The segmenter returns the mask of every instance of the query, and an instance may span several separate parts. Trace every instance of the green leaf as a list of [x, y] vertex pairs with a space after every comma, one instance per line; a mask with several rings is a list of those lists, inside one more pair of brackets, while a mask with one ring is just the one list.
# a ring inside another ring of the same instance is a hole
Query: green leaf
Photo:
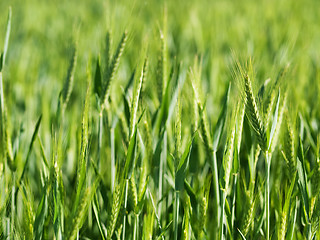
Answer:
[[289, 190], [288, 190], [285, 202], [284, 209], [285, 212], [288, 212], [290, 204], [290, 201], [292, 194], [295, 184], [296, 175], [295, 175], [292, 180], [291, 183]]
[[152, 172], [153, 173], [152, 176], [155, 183], [157, 186], [159, 183], [159, 169], [161, 157], [162, 148], [163, 144], [164, 135], [164, 131], [163, 130], [160, 134], [154, 153], [152, 155], [152, 162], [151, 166]]
[[46, 167], [47, 171], [49, 168], [49, 164], [47, 160], [47, 157], [46, 157], [44, 148], [40, 137], [38, 137], [39, 147], [40, 145], [40, 150], [43, 162]]
[[99, 209], [99, 205], [96, 194], [95, 194], [93, 203], [92, 205], [96, 219], [100, 233], [102, 239], [104, 240], [108, 237], [105, 234], [105, 233], [102, 228], [101, 218], [100, 213], [101, 213], [101, 209]]
[[280, 91], [279, 89], [276, 107], [273, 119], [270, 135], [269, 137], [268, 150], [270, 150], [271, 145], [273, 140], [274, 141], [276, 140], [272, 138], [275, 136], [274, 135], [277, 125], [277, 124], [281, 124], [282, 123], [278, 123], [278, 119], [280, 100]]
[[135, 164], [135, 154], [137, 139], [137, 126], [140, 122], [144, 113], [144, 111], [143, 111], [138, 120], [135, 127], [135, 130], [132, 137], [131, 137], [128, 148], [125, 162], [124, 173], [124, 179], [128, 179], [130, 178], [134, 168]]
[[96, 165], [92, 159], [90, 161], [93, 168], [94, 172], [96, 175], [96, 176], [100, 181], [99, 185], [100, 189], [101, 197], [102, 195], [104, 205], [107, 206], [109, 203], [108, 192], [112, 191], [111, 190], [110, 187], [105, 184], [103, 180], [104, 179], [102, 175], [99, 172]]
[[237, 174], [239, 172], [240, 168], [240, 163], [238, 154], [238, 150], [235, 146], [233, 156], [233, 173]]
[[38, 208], [36, 214], [34, 225], [34, 234], [33, 234], [35, 238], [41, 240], [42, 238], [43, 231], [44, 225], [48, 212], [48, 204], [47, 189], [47, 185], [45, 185], [42, 190], [42, 195], [41, 200], [38, 206]]
[[4, 50], [1, 56], [0, 69], [0, 73], [5, 65], [5, 62], [8, 49], [10, 35], [11, 29], [11, 21], [12, 11], [11, 7], [9, 7], [7, 23], [5, 39], [4, 46]]
[[129, 127], [130, 123], [130, 111], [129, 102], [124, 92], [123, 94], [124, 110], [126, 121], [126, 122]]
[[160, 109], [158, 113], [155, 125], [155, 133], [159, 136], [161, 132], [163, 127], [164, 127], [167, 120], [169, 111], [170, 103], [170, 98], [169, 100], [170, 94], [170, 86], [171, 78], [169, 78], [167, 83], [164, 96], [161, 104]]
[[140, 196], [138, 200], [138, 203], [135, 209], [135, 213], [138, 214], [140, 214], [143, 209], [144, 199], [147, 188], [147, 187], [149, 180], [149, 176], [145, 182], [145, 184], [140, 194]]
[[1, 51], [0, 56], [0, 72], [2, 72], [3, 64], [3, 54]]
[[305, 162], [304, 155], [303, 145], [302, 143], [301, 136], [299, 136], [299, 140], [298, 157], [297, 165], [298, 175], [298, 186], [302, 197], [304, 209], [304, 214], [308, 222], [310, 221], [309, 210], [309, 196], [307, 187], [307, 183], [306, 172], [304, 162]]
[[126, 158], [124, 170], [124, 177], [125, 179], [129, 179], [131, 176], [135, 163], [135, 155], [136, 141], [137, 131], [137, 127], [136, 127], [132, 137], [131, 137], [128, 148]]
[[243, 240], [246, 240], [245, 236], [244, 236], [240, 230], [241, 229], [237, 229], [239, 233]]
[[33, 147], [34, 142], [38, 134], [39, 129], [42, 117], [42, 115], [41, 114], [37, 121], [33, 134], [31, 140], [28, 151], [24, 165], [22, 173], [19, 180], [18, 185], [16, 192], [16, 194], [19, 188], [19, 184], [20, 186], [23, 179], [25, 173], [27, 169], [30, 155], [31, 151]]
[[184, 182], [184, 186], [188, 195], [189, 195], [192, 208], [195, 210], [193, 211], [196, 211], [198, 203], [197, 204], [197, 200], [196, 195], [194, 191], [190, 185], [185, 179]]
[[213, 136], [213, 150], [216, 152], [220, 141], [221, 134], [225, 123], [226, 122], [227, 108], [229, 100], [230, 91], [231, 87], [231, 82], [230, 82], [227, 90], [224, 96], [224, 99], [222, 109], [221, 111], [216, 125], [215, 128]]
[[96, 66], [96, 70], [94, 78], [94, 92], [99, 96], [97, 97], [101, 98], [102, 92], [102, 79], [100, 63], [100, 57], [97, 58]]
[[185, 171], [188, 165], [190, 154], [192, 146], [193, 139], [191, 139], [188, 144], [179, 162], [179, 163], [175, 177], [175, 187], [176, 191], [180, 191], [183, 189], [185, 176]]
[[291, 211], [295, 212], [293, 214], [293, 218], [294, 219], [290, 218], [290, 224], [288, 228], [287, 235], [287, 239], [292, 240], [293, 238], [293, 234], [294, 236], [296, 222], [298, 206], [298, 202], [297, 197], [294, 202], [293, 204], [292, 202], [292, 206], [293, 210]]
[[171, 220], [167, 225], [162, 231], [160, 235], [158, 236], [157, 240], [159, 240], [163, 238], [163, 237], [166, 233], [170, 227], [173, 221]]

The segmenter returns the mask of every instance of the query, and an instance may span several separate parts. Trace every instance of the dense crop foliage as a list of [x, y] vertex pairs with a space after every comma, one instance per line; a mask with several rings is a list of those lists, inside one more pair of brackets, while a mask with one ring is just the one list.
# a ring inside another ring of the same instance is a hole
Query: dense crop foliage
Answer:
[[130, 1], [126, 0], [112, 1], [63, 1], [59, 0], [39, 1], [1, 0], [0, 6], [0, 239], [261, 239], [320, 239], [320, 53], [319, 2], [310, 0], [227, 1]]

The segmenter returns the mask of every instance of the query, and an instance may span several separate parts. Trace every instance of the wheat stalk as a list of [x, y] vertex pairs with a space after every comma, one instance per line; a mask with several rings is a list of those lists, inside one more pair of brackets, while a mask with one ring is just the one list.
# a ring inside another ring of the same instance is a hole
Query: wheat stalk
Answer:
[[235, 122], [234, 120], [232, 129], [228, 137], [228, 141], [226, 145], [225, 153], [223, 158], [224, 178], [224, 187], [222, 197], [222, 208], [221, 206], [222, 211], [220, 223], [221, 229], [221, 240], [224, 238], [224, 234], [225, 214], [225, 205], [229, 184], [231, 171], [232, 169], [233, 158], [234, 148], [235, 136], [236, 120]]
[[108, 234], [107, 239], [110, 240], [111, 240], [116, 226], [117, 220], [118, 217], [120, 212], [121, 206], [122, 192], [122, 188], [120, 184], [118, 184], [115, 188], [113, 195], [112, 207], [110, 217], [108, 223], [108, 228], [107, 232]]
[[73, 50], [72, 56], [69, 65], [69, 67], [67, 75], [64, 86], [62, 92], [62, 97], [63, 109], [65, 109], [69, 101], [73, 88], [74, 81], [74, 77], [77, 61], [77, 42], [76, 45]]
[[[127, 34], [128, 33], [124, 32], [116, 50], [115, 54], [113, 56], [112, 60], [110, 64], [106, 70], [104, 76], [104, 81], [102, 86], [103, 92], [101, 103], [104, 104], [106, 104], [107, 99], [108, 101], [110, 85], [114, 77], [115, 73], [117, 69], [127, 40]], [[107, 63], [110, 61], [106, 61]], [[108, 43], [107, 46], [109, 45]]]
[[267, 137], [266, 133], [256, 102], [252, 89], [251, 81], [248, 75], [244, 75], [244, 88], [246, 99], [245, 97], [246, 109], [246, 114], [251, 124], [252, 128], [253, 128], [259, 144], [262, 150], [266, 151], [267, 149]]
[[145, 59], [141, 73], [140, 77], [135, 83], [133, 94], [131, 109], [130, 118], [130, 138], [132, 137], [135, 130], [135, 127], [137, 119], [137, 115], [139, 99], [143, 82], [144, 81], [145, 81], [147, 69], [147, 59]]
[[295, 174], [296, 170], [295, 143], [295, 136], [291, 122], [288, 116], [286, 119], [286, 126], [284, 144], [284, 148], [285, 158], [289, 172], [290, 179], [293, 179], [293, 177]]
[[129, 198], [132, 204], [134, 209], [135, 209], [138, 203], [138, 195], [137, 191], [135, 178], [135, 174], [134, 173], [136, 172], [133, 172], [130, 179], [129, 180], [129, 185], [130, 183], [129, 190], [130, 190], [129, 193]]
[[249, 232], [251, 226], [252, 226], [254, 219], [254, 212], [256, 204], [256, 198], [252, 199], [251, 197], [250, 201], [249, 206], [245, 214], [245, 216], [242, 224], [241, 231], [244, 236], [246, 236]]

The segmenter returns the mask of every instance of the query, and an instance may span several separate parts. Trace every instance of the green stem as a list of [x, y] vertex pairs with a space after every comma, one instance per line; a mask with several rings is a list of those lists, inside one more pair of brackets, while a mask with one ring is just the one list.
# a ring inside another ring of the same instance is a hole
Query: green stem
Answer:
[[134, 227], [133, 240], [135, 240], [139, 239], [139, 215], [137, 214], [135, 214], [134, 225]]
[[1, 114], [3, 114], [4, 108], [4, 100], [3, 87], [2, 72], [0, 72], [0, 100]]
[[294, 219], [293, 221], [291, 234], [290, 234], [288, 239], [292, 240], [294, 235], [294, 231], [296, 222], [297, 214], [298, 204], [298, 200], [296, 199], [295, 209], [294, 214]]
[[[149, 194], [151, 201], [154, 211], [157, 222], [158, 223], [160, 232], [162, 232], [162, 229], [160, 219], [156, 211], [156, 207], [151, 193], [147, 187], [147, 192], [148, 190]], [[164, 240], [164, 236], [162, 234], [161, 239]]]
[[265, 156], [266, 154], [266, 163], [265, 161], [266, 167], [266, 176], [265, 195], [265, 199], [266, 217], [266, 239], [269, 240], [270, 232], [270, 175], [271, 157], [271, 153], [267, 151], [266, 150]]
[[[125, 191], [125, 195], [124, 210], [126, 213], [127, 203], [128, 187], [128, 181], [130, 180], [126, 179]], [[125, 212], [123, 219], [123, 229], [122, 240], [123, 240], [127, 239], [125, 237], [126, 221], [126, 214]]]
[[179, 209], [179, 193], [177, 190], [175, 196], [174, 214], [174, 240], [177, 240], [178, 238], [178, 225]]
[[11, 197], [12, 197], [11, 202], [11, 230], [10, 228], [11, 235], [11, 239], [14, 239], [14, 221], [15, 205], [15, 175], [13, 172], [13, 181]]
[[213, 173], [214, 186], [215, 196], [215, 208], [217, 211], [215, 224], [214, 225], [215, 229], [219, 229], [219, 221], [221, 212], [220, 205], [220, 193], [219, 182], [218, 173], [217, 162], [216, 151], [213, 151], [212, 159]]
[[158, 207], [158, 215], [160, 218], [161, 214], [161, 207], [162, 203], [161, 205], [162, 193], [162, 182], [163, 166], [163, 162], [161, 157], [160, 161], [159, 172], [159, 182], [158, 197], [158, 202], [159, 200]]
[[112, 192], [114, 188], [115, 176], [116, 169], [115, 168], [115, 146], [114, 142], [115, 142], [114, 132], [114, 128], [112, 127], [110, 130], [111, 149], [111, 186]]
[[161, 220], [162, 197], [163, 185], [163, 175], [165, 171], [164, 170], [164, 165], [166, 161], [167, 155], [167, 132], [164, 133], [163, 144], [163, 149], [161, 153], [160, 159], [159, 174], [159, 182], [158, 197], [158, 201], [160, 201], [158, 205], [158, 215]]
[[312, 240], [313, 239], [312, 236], [312, 231], [311, 226], [312, 228], [311, 223], [308, 223], [307, 238], [308, 240]]
[[0, 156], [4, 158], [5, 157], [4, 144], [5, 143], [4, 136], [4, 125], [3, 121], [4, 105], [3, 87], [2, 78], [2, 72], [0, 72], [0, 121], [1, 119], [0, 124], [0, 150], [2, 155], [3, 153], [3, 156]]
[[234, 176], [233, 191], [232, 207], [231, 220], [231, 229], [234, 229], [235, 216], [235, 212], [236, 198], [236, 191], [237, 179], [237, 175]]
[[99, 120], [98, 137], [98, 150], [97, 165], [99, 169], [100, 166], [101, 151], [102, 145], [102, 140], [103, 124], [103, 109], [102, 109], [99, 114]]
[[221, 209], [222, 213], [221, 211], [220, 226], [220, 230], [221, 230], [220, 232], [221, 236], [220, 234], [220, 239], [222, 240], [226, 239], [224, 237], [224, 226], [225, 218], [224, 220], [225, 215], [224, 211], [225, 207], [226, 195], [226, 188], [223, 192], [222, 198]]
[[137, 220], [135, 215], [134, 224], [134, 229], [133, 236], [133, 240], [136, 240], [137, 238]]
[[136, 222], [137, 230], [136, 228], [137, 239], [139, 239], [139, 215], [136, 215]]

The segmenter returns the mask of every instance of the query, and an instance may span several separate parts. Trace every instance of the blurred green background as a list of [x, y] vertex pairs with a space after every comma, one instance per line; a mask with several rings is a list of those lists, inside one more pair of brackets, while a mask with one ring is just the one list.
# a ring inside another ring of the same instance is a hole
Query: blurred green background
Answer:
[[[320, 28], [318, 27], [320, 2], [309, 0], [302, 1], [276, 0], [254, 1], [247, 0], [233, 1], [229, 0], [219, 1], [156, 1], [96, 1], [61, 1], [57, 0], [43, 1], [35, 1], [1, 0], [0, 5], [1, 12], [0, 23], [0, 46], [3, 46], [8, 7], [12, 6], [13, 17], [5, 81], [7, 98], [12, 111], [19, 111], [20, 116], [27, 114], [27, 119], [33, 118], [45, 107], [54, 108], [56, 98], [64, 80], [73, 42], [78, 31], [79, 58], [76, 73], [76, 83], [73, 99], [83, 96], [85, 91], [85, 70], [89, 57], [96, 57], [103, 46], [106, 31], [110, 30], [115, 43], [118, 41], [123, 31], [128, 30], [129, 40], [119, 72], [120, 81], [126, 81], [127, 77], [136, 65], [142, 48], [147, 48], [151, 59], [156, 59], [156, 50], [159, 50], [159, 38], [163, 20], [164, 5], [167, 5], [168, 25], [168, 46], [170, 58], [179, 60], [187, 67], [191, 65], [196, 55], [203, 56], [203, 80], [209, 85], [205, 88], [215, 102], [222, 95], [217, 86], [226, 85], [230, 78], [230, 55], [232, 49], [241, 56], [253, 56], [257, 67], [258, 80], [265, 81], [281, 65], [291, 63], [292, 80], [299, 89], [309, 89], [304, 92], [299, 90], [298, 94], [309, 102], [318, 94], [312, 92], [320, 89], [309, 86], [319, 85], [319, 70]], [[310, 108], [316, 107], [311, 104]]]

